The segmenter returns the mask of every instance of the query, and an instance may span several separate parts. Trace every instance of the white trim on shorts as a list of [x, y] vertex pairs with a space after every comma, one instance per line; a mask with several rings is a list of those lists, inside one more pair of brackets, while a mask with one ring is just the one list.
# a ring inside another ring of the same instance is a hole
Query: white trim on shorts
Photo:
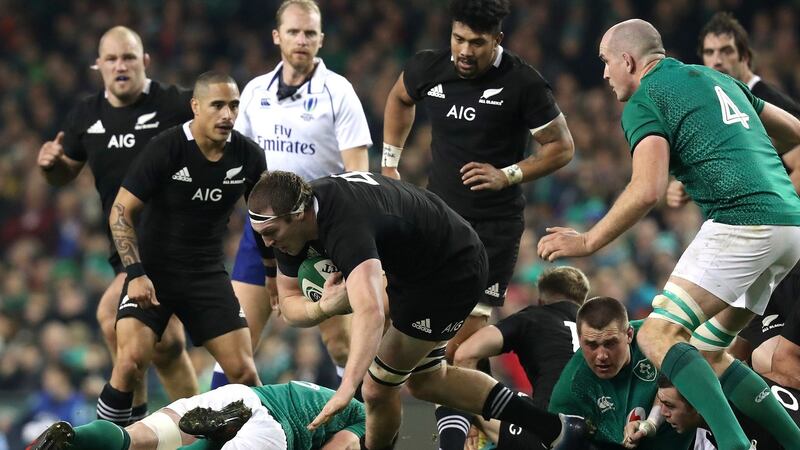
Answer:
[[252, 416], [232, 439], [223, 445], [222, 450], [287, 450], [286, 434], [280, 424], [274, 419], [258, 397], [251, 388], [240, 384], [231, 384], [192, 397], [178, 400], [166, 406], [181, 416], [191, 409], [198, 407], [210, 408], [218, 410], [230, 403], [242, 399], [246, 406], [251, 408], [253, 412]]
[[800, 258], [800, 226], [756, 225], [730, 225], [707, 220], [680, 258], [671, 275], [686, 280], [703, 288], [733, 307], [745, 308], [759, 315], [763, 314], [772, 293], [780, 282], [792, 269]]

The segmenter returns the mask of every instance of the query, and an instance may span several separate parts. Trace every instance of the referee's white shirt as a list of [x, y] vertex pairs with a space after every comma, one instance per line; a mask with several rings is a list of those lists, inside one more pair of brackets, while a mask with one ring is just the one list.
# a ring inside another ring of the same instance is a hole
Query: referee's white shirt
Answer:
[[269, 170], [281, 170], [294, 172], [306, 180], [311, 180], [345, 170], [340, 151], [352, 148], [372, 144], [367, 121], [361, 104], [351, 84], [343, 77], [327, 69], [322, 60], [316, 57], [317, 68], [311, 79], [300, 86], [294, 95], [278, 102], [277, 93], [283, 62], [279, 63], [273, 71], [255, 78], [246, 85], [240, 97], [240, 111], [234, 128], [253, 140], [264, 150]]

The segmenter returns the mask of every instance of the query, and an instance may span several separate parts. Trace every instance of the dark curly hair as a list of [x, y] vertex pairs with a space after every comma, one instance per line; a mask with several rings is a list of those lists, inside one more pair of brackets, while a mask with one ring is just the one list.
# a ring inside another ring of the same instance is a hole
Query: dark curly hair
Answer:
[[740, 60], [746, 57], [748, 62], [748, 66], [752, 68], [753, 58], [753, 53], [750, 47], [748, 33], [737, 19], [729, 12], [717, 12], [711, 19], [702, 29], [699, 35], [698, 44], [698, 54], [702, 59], [703, 55], [705, 37], [709, 34], [720, 35], [725, 34], [729, 34], [733, 37], [735, 45], [739, 54]]
[[502, 20], [510, 13], [510, 9], [509, 0], [451, 0], [449, 9], [453, 21], [460, 22], [467, 25], [474, 31], [478, 33], [490, 33], [495, 35], [500, 33]]

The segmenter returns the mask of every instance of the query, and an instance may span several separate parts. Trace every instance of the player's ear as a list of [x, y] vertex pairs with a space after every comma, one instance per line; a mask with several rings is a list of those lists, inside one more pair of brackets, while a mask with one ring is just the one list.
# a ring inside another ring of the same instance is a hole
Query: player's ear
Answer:
[[144, 53], [143, 56], [143, 62], [144, 68], [148, 68], [150, 63], [150, 57], [149, 53]]
[[634, 330], [632, 326], [629, 324], [626, 332], [628, 345], [629, 344], [632, 342], [634, 334]]
[[504, 33], [503, 32], [499, 32], [495, 37], [495, 46], [496, 46], [500, 45], [504, 37]]
[[190, 103], [194, 116], [198, 116], [199, 112], [199, 101], [194, 97], [192, 97]]
[[325, 34], [321, 32], [320, 35], [320, 41], [319, 48], [322, 48], [324, 42], [324, 38]]
[[280, 45], [280, 37], [279, 32], [277, 29], [273, 29], [272, 32], [272, 36], [274, 45]]
[[628, 53], [623, 53], [622, 56], [625, 63], [627, 72], [631, 74], [635, 73], [636, 68], [636, 64], [634, 60], [630, 54]]

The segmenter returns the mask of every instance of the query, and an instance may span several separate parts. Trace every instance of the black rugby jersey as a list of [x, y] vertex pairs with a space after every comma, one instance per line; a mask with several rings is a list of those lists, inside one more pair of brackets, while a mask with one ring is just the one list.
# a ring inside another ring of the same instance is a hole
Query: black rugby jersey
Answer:
[[140, 256], [146, 268], [163, 268], [171, 270], [188, 270], [221, 267], [224, 259], [223, 242], [230, 216], [241, 195], [247, 196], [266, 168], [263, 152], [254, 142], [233, 130], [220, 161], [208, 161], [197, 146], [188, 123], [167, 130], [150, 141], [131, 168], [121, 185], [147, 204], [136, 229], [144, 231], [139, 240]]
[[768, 83], [762, 80], [760, 80], [755, 83], [751, 89], [751, 92], [756, 96], [788, 112], [796, 117], [800, 118], [800, 105], [792, 99]]
[[327, 255], [346, 278], [354, 268], [366, 260], [376, 258], [380, 260], [390, 282], [430, 282], [440, 283], [463, 276], [465, 264], [477, 259], [484, 250], [483, 245], [468, 223], [451, 209], [437, 196], [408, 183], [365, 172], [349, 172], [322, 178], [310, 182], [318, 205], [317, 218], [319, 239], [310, 243], [299, 255], [294, 256], [285, 254], [276, 249], [275, 254], [281, 274], [296, 278], [298, 267], [306, 257], [318, 254]]
[[547, 409], [552, 391], [564, 367], [572, 357], [578, 346], [576, 323], [576, 317], [579, 306], [572, 301], [561, 301], [556, 303], [540, 306], [529, 306], [495, 324], [503, 336], [503, 353], [513, 352], [517, 354], [521, 365], [533, 387], [533, 401], [540, 408]]
[[522, 160], [530, 137], [530, 130], [546, 124], [561, 114], [549, 85], [538, 72], [519, 57], [499, 47], [497, 58], [487, 72], [474, 79], [464, 79], [459, 76], [451, 59], [450, 49], [417, 52], [408, 62], [402, 75], [408, 95], [417, 102], [423, 101], [432, 126], [432, 163], [428, 188], [439, 195], [462, 216], [472, 219], [507, 217], [520, 215], [524, 206], [521, 187], [517, 185], [498, 191], [472, 191], [462, 183], [460, 170], [463, 165], [471, 161], [488, 163], [500, 169]]
[[105, 91], [101, 91], [79, 102], [68, 115], [64, 127], [64, 139], [63, 144], [65, 155], [71, 159], [88, 163], [95, 179], [95, 184], [102, 201], [104, 222], [108, 219], [111, 207], [130, 164], [146, 145], [149, 140], [163, 131], [191, 119], [193, 115], [190, 105], [192, 93], [173, 86], [163, 86], [159, 82], [151, 80], [140, 97], [133, 104], [118, 108], [111, 105], [105, 97]]

